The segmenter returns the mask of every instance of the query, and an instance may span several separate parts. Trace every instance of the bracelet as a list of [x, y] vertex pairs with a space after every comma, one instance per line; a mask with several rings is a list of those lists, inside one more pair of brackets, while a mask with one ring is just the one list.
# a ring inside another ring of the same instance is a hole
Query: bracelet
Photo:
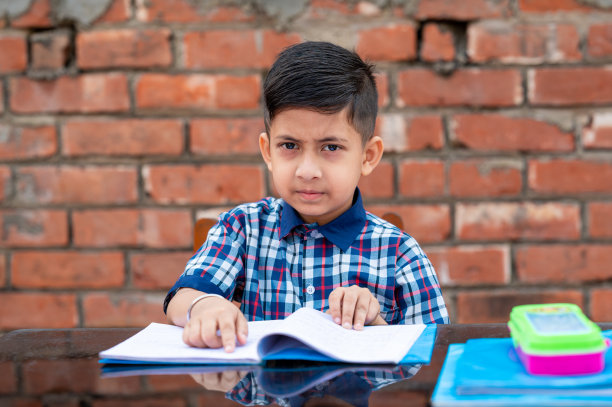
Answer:
[[191, 303], [187, 311], [187, 321], [189, 321], [191, 317], [191, 312], [193, 307], [200, 301], [206, 298], [211, 297], [218, 297], [224, 299], [226, 298], [222, 296], [217, 294], [204, 294], [195, 298]]

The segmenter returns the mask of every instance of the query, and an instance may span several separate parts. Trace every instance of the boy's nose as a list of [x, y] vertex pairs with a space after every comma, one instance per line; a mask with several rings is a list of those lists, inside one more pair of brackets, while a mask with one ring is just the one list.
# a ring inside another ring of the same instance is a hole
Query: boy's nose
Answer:
[[296, 177], [306, 180], [315, 179], [321, 177], [321, 170], [315, 158], [307, 154], [305, 154], [300, 161], [297, 168], [296, 173]]

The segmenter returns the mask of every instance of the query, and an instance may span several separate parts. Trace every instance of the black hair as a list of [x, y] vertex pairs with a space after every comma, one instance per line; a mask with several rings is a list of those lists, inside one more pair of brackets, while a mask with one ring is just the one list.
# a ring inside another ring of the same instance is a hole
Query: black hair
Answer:
[[328, 42], [304, 42], [289, 47], [281, 52], [272, 66], [264, 82], [264, 120], [267, 133], [270, 134], [270, 125], [275, 116], [282, 111], [291, 108], [303, 108], [330, 114], [336, 113], [347, 107], [347, 120], [361, 136], [364, 144], [373, 136], [378, 107], [378, 99], [375, 81], [373, 75], [373, 65], [364, 62], [358, 54]]

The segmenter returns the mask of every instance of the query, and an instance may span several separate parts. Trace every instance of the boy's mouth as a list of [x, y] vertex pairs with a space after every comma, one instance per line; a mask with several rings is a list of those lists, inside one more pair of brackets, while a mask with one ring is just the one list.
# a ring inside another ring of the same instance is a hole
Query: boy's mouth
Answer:
[[298, 193], [298, 194], [303, 200], [310, 201], [315, 200], [319, 198], [323, 195], [323, 193], [316, 191], [304, 190], [300, 190], [296, 192]]

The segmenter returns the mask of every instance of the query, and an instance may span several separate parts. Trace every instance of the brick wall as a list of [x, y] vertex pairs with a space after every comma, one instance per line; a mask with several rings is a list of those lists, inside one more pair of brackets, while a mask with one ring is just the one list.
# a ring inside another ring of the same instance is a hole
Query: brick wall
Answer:
[[129, 326], [162, 320], [161, 300], [189, 257], [194, 219], [272, 193], [268, 174], [259, 157], [256, 138], [261, 129], [261, 84], [267, 68], [281, 48], [302, 40], [329, 40], [355, 50], [377, 64], [381, 113], [376, 132], [385, 139], [386, 153], [375, 173], [361, 182], [367, 208], [378, 215], [392, 209], [402, 216], [406, 229], [422, 243], [437, 269], [454, 322], [504, 322], [512, 304], [568, 300], [577, 303], [596, 321], [612, 321], [612, 9], [594, 0], [441, 0], [389, 1], [295, 0], [291, 2], [178, 0], [101, 0], [94, 11], [77, 9], [72, 1], [20, 0], [0, 4], [0, 330], [30, 327]]

